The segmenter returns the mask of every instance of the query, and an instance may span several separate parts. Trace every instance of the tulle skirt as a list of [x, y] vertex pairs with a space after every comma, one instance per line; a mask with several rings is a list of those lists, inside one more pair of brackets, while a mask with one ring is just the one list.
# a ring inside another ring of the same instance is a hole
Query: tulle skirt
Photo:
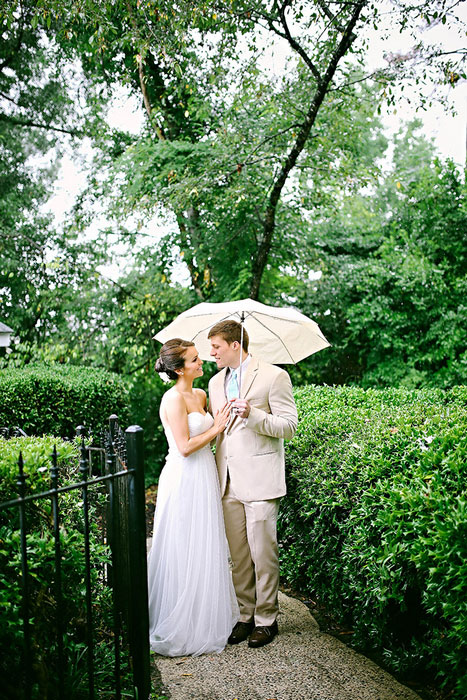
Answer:
[[177, 453], [169, 455], [159, 481], [152, 547], [148, 557], [150, 644], [153, 651], [166, 656], [198, 655], [204, 653], [221, 652], [239, 615], [228, 562], [228, 547], [225, 534], [221, 502], [215, 461], [210, 448], [206, 447], [185, 458]]

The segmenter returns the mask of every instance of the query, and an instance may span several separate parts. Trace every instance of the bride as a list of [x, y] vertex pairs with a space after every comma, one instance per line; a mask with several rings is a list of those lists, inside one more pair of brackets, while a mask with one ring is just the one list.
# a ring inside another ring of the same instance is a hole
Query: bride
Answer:
[[206, 411], [206, 393], [202, 390], [193, 388], [193, 380], [203, 374], [201, 361], [193, 343], [176, 338], [165, 343], [156, 364], [156, 371], [165, 373], [177, 383], [163, 395], [159, 414], [170, 448], [159, 481], [152, 545], [148, 558], [148, 571], [150, 646], [153, 651], [166, 656], [195, 655], [222, 651], [239, 615], [228, 563], [228, 548], [225, 533], [216, 466], [209, 442], [227, 427], [231, 405], [227, 402], [214, 418]]

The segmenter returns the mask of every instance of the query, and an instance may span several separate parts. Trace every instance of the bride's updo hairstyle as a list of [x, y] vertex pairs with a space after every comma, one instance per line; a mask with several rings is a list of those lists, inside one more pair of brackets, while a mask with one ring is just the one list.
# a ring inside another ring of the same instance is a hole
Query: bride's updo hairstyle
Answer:
[[156, 362], [155, 367], [156, 372], [161, 373], [166, 373], [171, 380], [178, 380], [178, 375], [175, 370], [184, 369], [186, 351], [188, 347], [193, 347], [195, 343], [178, 338], [174, 338], [166, 342], [162, 347], [160, 351], [160, 355]]

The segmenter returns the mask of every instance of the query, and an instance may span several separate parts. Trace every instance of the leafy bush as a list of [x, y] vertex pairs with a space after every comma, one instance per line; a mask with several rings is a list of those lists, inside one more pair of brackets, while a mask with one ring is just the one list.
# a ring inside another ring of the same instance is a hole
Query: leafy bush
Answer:
[[284, 500], [279, 521], [282, 574], [292, 585], [316, 596], [353, 629], [352, 643], [360, 649], [377, 651], [392, 670], [400, 673], [431, 670], [442, 684], [454, 687], [454, 697], [467, 696], [467, 674], [465, 664], [467, 653], [467, 389], [410, 391], [401, 389], [367, 390], [350, 388], [304, 387], [295, 392], [300, 417], [298, 430], [287, 450], [288, 497]]
[[0, 394], [2, 398], [0, 405], [0, 426], [19, 425], [26, 433], [35, 435], [52, 434], [67, 437], [74, 435], [76, 425], [83, 424], [94, 430], [101, 429], [112, 413], [116, 413], [122, 425], [127, 419], [128, 411], [128, 395], [122, 380], [115, 374], [99, 369], [66, 365], [38, 365], [0, 370]]
[[[33, 660], [33, 698], [58, 697], [57, 647], [57, 630], [54, 561], [54, 543], [51, 531], [52, 507], [50, 498], [27, 502], [26, 514], [31, 630]], [[61, 620], [64, 632], [65, 697], [72, 699], [87, 698], [86, 644], [85, 565], [81, 489], [76, 489], [60, 494], [60, 538], [62, 557], [61, 565], [63, 602]], [[13, 700], [22, 697], [21, 679], [25, 675], [21, 651], [23, 647], [20, 539], [17, 508], [0, 509], [0, 670], [5, 696]], [[60, 487], [77, 481], [77, 445], [47, 436], [40, 438], [26, 438], [0, 439], [0, 502], [14, 498], [16, 491], [18, 454], [22, 450], [29, 493], [38, 493], [48, 489], [50, 458], [53, 446], [57, 444]], [[113, 676], [113, 649], [109, 631], [112, 626], [111, 589], [105, 584], [104, 569], [109, 559], [108, 547], [102, 543], [102, 533], [99, 529], [99, 516], [105, 503], [105, 493], [90, 487], [90, 524], [91, 584], [93, 588], [93, 604], [96, 668], [99, 675], [95, 682], [100, 689], [111, 687]]]

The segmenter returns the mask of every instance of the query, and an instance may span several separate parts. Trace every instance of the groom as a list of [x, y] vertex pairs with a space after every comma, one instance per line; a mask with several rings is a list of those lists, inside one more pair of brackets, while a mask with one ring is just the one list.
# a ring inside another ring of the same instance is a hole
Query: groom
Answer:
[[[240, 620], [235, 626], [228, 640], [231, 645], [249, 639], [249, 647], [261, 647], [271, 642], [277, 633], [279, 568], [276, 526], [280, 499], [286, 492], [284, 454], [284, 439], [292, 439], [297, 425], [297, 414], [289, 375], [284, 370], [248, 355], [248, 333], [243, 330], [243, 346], [240, 350], [241, 325], [234, 321], [222, 321], [211, 328], [208, 335], [211, 342], [211, 354], [221, 371], [210, 380], [209, 387], [210, 407], [213, 415], [222, 408], [226, 400], [232, 400], [232, 420], [226, 430], [217, 437], [216, 455], [226, 530], [233, 566], [233, 579], [240, 611]], [[241, 363], [241, 384], [239, 393], [239, 371]]]

